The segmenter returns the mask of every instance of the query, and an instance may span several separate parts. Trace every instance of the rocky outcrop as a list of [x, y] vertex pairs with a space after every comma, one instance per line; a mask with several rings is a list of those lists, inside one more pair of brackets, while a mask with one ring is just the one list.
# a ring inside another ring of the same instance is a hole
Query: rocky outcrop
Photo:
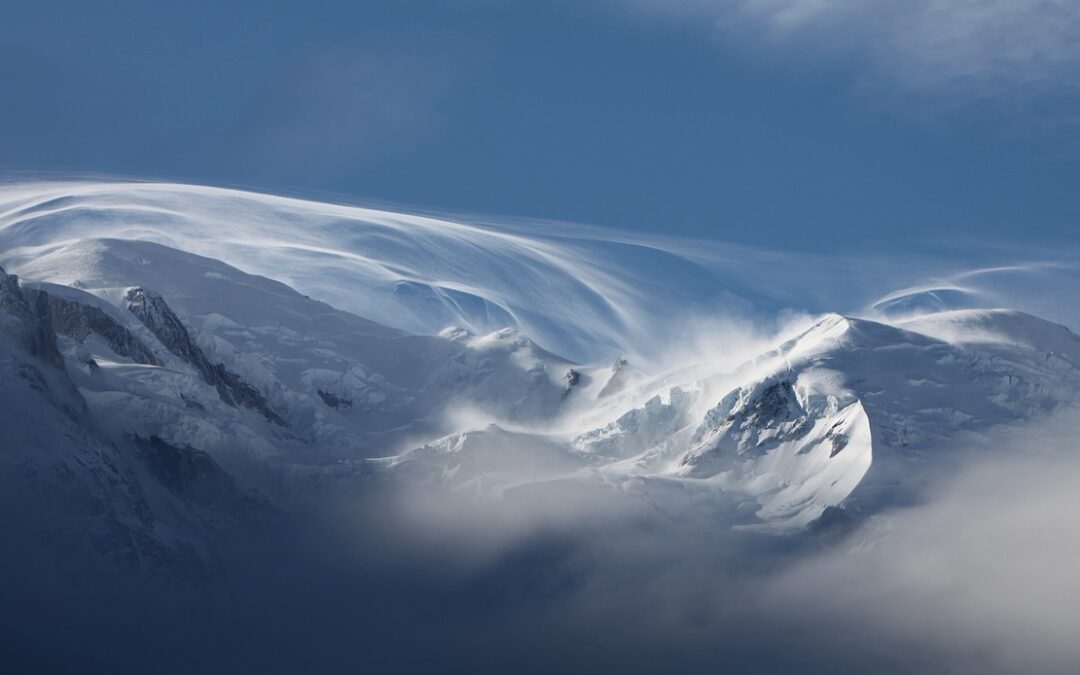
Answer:
[[136, 336], [100, 308], [52, 295], [49, 299], [55, 328], [58, 333], [81, 343], [92, 333], [100, 336], [106, 340], [109, 346], [116, 354], [127, 357], [136, 363], [147, 365], [161, 365], [151, 350]]
[[31, 315], [27, 326], [28, 332], [27, 337], [31, 354], [52, 365], [60, 368], [64, 367], [63, 358], [58, 348], [57, 339], [50, 303], [50, 296], [45, 292], [30, 289], [23, 292]]
[[146, 326], [169, 351], [193, 367], [207, 383], [215, 387], [222, 401], [233, 407], [241, 406], [257, 411], [270, 421], [281, 426], [287, 426], [285, 420], [271, 409], [260, 391], [219, 363], [212, 363], [191, 337], [183, 323], [161, 296], [148, 292], [141, 288], [132, 288], [126, 295], [128, 309]]
[[605, 385], [598, 394], [598, 398], [602, 398], [613, 395], [623, 390], [626, 386], [629, 379], [629, 362], [623, 358], [618, 358], [613, 364], [611, 368], [611, 374]]
[[571, 368], [566, 373], [563, 378], [566, 383], [566, 387], [562, 395], [564, 399], [570, 396], [573, 391], [583, 383], [584, 375], [578, 370]]
[[736, 389], [728, 394], [713, 408], [707, 412], [692, 441], [698, 447], [684, 458], [683, 465], [692, 465], [715, 453], [733, 452], [738, 455], [761, 456], [781, 443], [796, 440], [806, 435], [813, 426], [813, 421], [801, 404], [791, 382], [783, 380], [763, 383], [756, 387]]
[[63, 358], [58, 349], [49, 295], [41, 291], [24, 289], [20, 286], [17, 276], [8, 274], [0, 267], [0, 308], [22, 323], [21, 339], [32, 355], [49, 364], [63, 369]]
[[335, 409], [348, 408], [352, 407], [352, 401], [320, 388], [317, 392], [319, 396], [327, 406]]
[[0, 267], [0, 308], [10, 314], [19, 318], [25, 318], [28, 312], [28, 308], [22, 294], [16, 275], [9, 275]]
[[135, 437], [135, 443], [143, 463], [154, 477], [159, 482], [177, 497], [191, 504], [229, 514], [237, 514], [267, 507], [264, 501], [246, 493], [228, 473], [207, 453], [187, 446], [181, 447], [171, 444], [156, 436], [148, 438]]

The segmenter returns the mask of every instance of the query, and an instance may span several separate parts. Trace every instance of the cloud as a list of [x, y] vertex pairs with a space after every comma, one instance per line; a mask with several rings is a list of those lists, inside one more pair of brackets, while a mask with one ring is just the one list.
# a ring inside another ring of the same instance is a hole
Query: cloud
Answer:
[[897, 91], [922, 96], [942, 107], [987, 102], [1027, 107], [1034, 101], [1075, 97], [1080, 89], [1080, 20], [1080, 3], [1064, 0], [900, 0], [891, 3], [874, 0], [688, 0], [661, 3], [657, 0], [624, 0], [637, 7], [686, 15], [711, 17], [726, 40], [738, 40], [782, 50], [794, 49], [801, 56], [836, 57], [856, 72], [859, 88], [881, 98]]
[[[1080, 415], [1073, 410], [1041, 422], [1001, 433], [979, 448], [946, 448], [956, 461], [942, 461], [940, 479], [921, 506], [888, 512], [841, 541], [763, 537], [716, 526], [723, 519], [720, 504], [662, 511], [583, 484], [552, 485], [538, 494], [503, 501], [496, 510], [429, 489], [396, 495], [358, 510], [377, 515], [377, 534], [364, 531], [332, 541], [379, 541], [360, 547], [383, 557], [396, 540], [398, 557], [383, 562], [394, 574], [371, 583], [404, 589], [427, 585], [423, 594], [403, 594], [399, 606], [408, 607], [396, 630], [414, 635], [420, 651], [433, 648], [431, 630], [458, 647], [458, 663], [496, 670], [512, 666], [569, 672], [603, 670], [773, 673], [784, 672], [1074, 672], [1080, 653], [1074, 634], [1078, 620], [1080, 545], [1074, 537], [1080, 464], [1075, 454], [1075, 431]], [[521, 654], [540, 654], [550, 644], [560, 644], [559, 662], [517, 662]], [[451, 627], [441, 603], [454, 606]], [[357, 583], [341, 578], [339, 588]]]
[[39, 578], [29, 585], [7, 559], [0, 563], [0, 656], [27, 672], [314, 672], [554, 672], [918, 672], [953, 673], [1076, 672], [1080, 547], [1074, 534], [1080, 474], [1075, 437], [1080, 415], [1073, 412], [997, 435], [980, 448], [937, 448], [955, 455], [956, 462], [941, 461], [940, 481], [920, 507], [886, 512], [846, 539], [832, 540], [775, 537], [726, 529], [722, 502], [686, 503], [678, 512], [586, 481], [554, 483], [489, 504], [427, 484], [403, 491], [391, 484], [325, 486], [319, 500], [260, 538], [240, 539], [227, 549], [229, 577], [199, 588], [154, 589], [117, 580], [98, 588], [64, 588], [75, 580]]
[[876, 520], [851, 544], [796, 566], [777, 580], [769, 594], [785, 614], [805, 614], [832, 628], [821, 648], [853, 659], [893, 665], [893, 669], [906, 670], [915, 658], [937, 672], [1073, 672], [1080, 661], [1080, 646], [1074, 637], [1080, 614], [1075, 598], [1080, 596], [1080, 544], [1074, 535], [1080, 500], [1075, 487], [1080, 483], [1080, 458], [1076, 454], [1076, 429], [1080, 416], [1074, 411], [998, 436], [990, 448], [973, 449], [956, 478], [944, 480], [934, 496], [922, 507], [888, 514]]

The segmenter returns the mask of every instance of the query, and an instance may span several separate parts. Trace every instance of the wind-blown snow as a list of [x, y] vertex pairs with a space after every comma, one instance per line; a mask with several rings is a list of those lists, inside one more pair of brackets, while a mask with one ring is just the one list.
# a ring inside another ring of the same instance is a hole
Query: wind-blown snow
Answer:
[[[0, 262], [13, 271], [62, 247], [91, 238], [140, 239], [221, 260], [247, 272], [268, 276], [346, 311], [415, 333], [434, 334], [452, 325], [480, 334], [506, 327], [519, 329], [550, 349], [576, 359], [606, 358], [648, 347], [664, 335], [663, 326], [708, 303], [735, 303], [735, 296], [700, 265], [649, 244], [507, 231], [445, 219], [188, 185], [83, 183], [11, 186], [0, 190]], [[68, 257], [66, 271], [52, 270], [51, 281], [76, 285], [95, 270]]]
[[[577, 361], [609, 361], [628, 354], [637, 362], [663, 360], [692, 333], [708, 334], [710, 318], [740, 316], [769, 319], [780, 309], [859, 313], [882, 297], [891, 309], [899, 309], [895, 288], [933, 289], [931, 278], [973, 300], [937, 308], [1008, 306], [1076, 326], [1080, 318], [1073, 309], [1047, 299], [1043, 290], [1050, 285], [1080, 293], [1080, 270], [1061, 250], [1054, 253], [1067, 262], [1028, 260], [1006, 265], [1005, 253], [965, 251], [945, 261], [899, 255], [799, 254], [712, 242], [668, 239], [552, 223], [410, 214], [193, 185], [85, 182], [11, 184], [0, 188], [0, 264], [19, 274], [28, 263], [70, 244], [96, 238], [143, 239], [219, 260], [243, 271], [272, 278], [339, 309], [413, 333], [432, 335], [453, 325], [481, 335], [506, 327], [517, 329], [551, 351]], [[68, 258], [69, 270], [53, 270], [50, 281], [74, 284], [95, 271]]]

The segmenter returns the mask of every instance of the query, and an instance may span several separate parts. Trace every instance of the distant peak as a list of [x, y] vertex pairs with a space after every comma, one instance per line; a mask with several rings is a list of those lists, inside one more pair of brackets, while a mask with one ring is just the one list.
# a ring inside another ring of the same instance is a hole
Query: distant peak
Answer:
[[473, 333], [463, 327], [457, 326], [450, 326], [438, 332], [438, 336], [457, 342], [466, 342], [475, 337]]

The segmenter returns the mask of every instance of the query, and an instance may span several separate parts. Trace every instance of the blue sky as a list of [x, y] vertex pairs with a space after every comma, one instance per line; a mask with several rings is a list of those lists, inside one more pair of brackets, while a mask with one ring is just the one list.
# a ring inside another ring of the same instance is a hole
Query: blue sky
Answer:
[[968, 237], [1049, 242], [1074, 239], [1080, 219], [1080, 44], [1080, 5], [1049, 0], [741, 0], [581, 0], [571, 1], [481, 0], [330, 2], [8, 2], [0, 45], [0, 171], [9, 176], [48, 173], [161, 178], [412, 207], [568, 220], [628, 229], [814, 250]]

